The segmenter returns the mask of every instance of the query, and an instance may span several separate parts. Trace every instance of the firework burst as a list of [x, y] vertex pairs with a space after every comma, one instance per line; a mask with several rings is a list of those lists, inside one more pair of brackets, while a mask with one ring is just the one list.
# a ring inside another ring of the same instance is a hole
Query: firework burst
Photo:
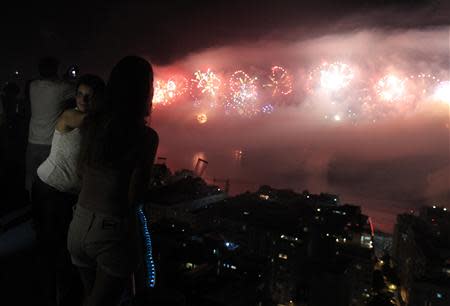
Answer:
[[208, 69], [205, 73], [199, 70], [194, 73], [194, 77], [191, 81], [192, 85], [191, 89], [191, 93], [192, 97], [197, 98], [202, 95], [209, 95], [215, 97], [218, 93], [220, 89], [222, 83], [220, 77], [213, 72], [212, 70]]
[[450, 105], [450, 81], [444, 81], [442, 82], [441, 82], [436, 86], [435, 91], [433, 97], [435, 100], [440, 101], [446, 103]]
[[172, 97], [173, 98], [182, 96], [187, 92], [188, 88], [188, 82], [186, 78], [182, 76], [178, 75], [173, 75], [167, 82], [167, 89]]
[[405, 92], [405, 81], [395, 75], [386, 75], [377, 82], [375, 86], [375, 90], [377, 94], [382, 101], [389, 101], [389, 102], [401, 100], [404, 96]]
[[206, 114], [204, 113], [198, 113], [196, 117], [199, 124], [205, 124], [208, 120], [208, 118]]
[[285, 95], [290, 95], [293, 91], [293, 80], [291, 75], [287, 71], [287, 70], [280, 66], [273, 66], [271, 69], [270, 81], [268, 84], [264, 84], [263, 87], [271, 88], [272, 92], [272, 96]]
[[157, 80], [154, 84], [154, 92], [153, 99], [152, 101], [154, 106], [157, 107], [161, 105], [165, 105], [169, 104], [170, 100], [170, 98], [167, 91], [167, 87], [165, 82], [161, 80]]
[[433, 91], [440, 80], [438, 77], [430, 73], [426, 74], [424, 73], [420, 73], [416, 75], [411, 75], [407, 78], [408, 84], [408, 91], [410, 95], [414, 97], [417, 102], [423, 102], [431, 97], [432, 99]]
[[230, 97], [226, 107], [233, 109], [240, 115], [248, 116], [252, 116], [258, 113], [259, 111], [257, 104], [257, 96], [258, 96], [256, 83], [257, 77], [252, 78], [247, 74], [240, 70], [234, 72], [229, 81]]

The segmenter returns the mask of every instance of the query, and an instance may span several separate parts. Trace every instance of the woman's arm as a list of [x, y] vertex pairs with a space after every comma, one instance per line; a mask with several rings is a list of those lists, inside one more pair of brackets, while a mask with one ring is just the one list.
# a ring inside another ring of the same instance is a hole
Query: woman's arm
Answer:
[[71, 109], [64, 111], [62, 115], [60, 116], [56, 125], [56, 129], [60, 132], [68, 132], [76, 128], [80, 127], [86, 114], [75, 109]]
[[159, 137], [157, 133], [153, 129], [149, 128], [148, 131], [147, 141], [144, 150], [143, 155], [143, 159], [137, 163], [136, 167], [134, 170], [130, 181], [128, 197], [129, 197], [129, 203], [133, 206], [143, 201], [144, 200], [144, 196], [147, 190], [151, 176], [151, 172], [155, 158], [157, 149], [159, 142]]

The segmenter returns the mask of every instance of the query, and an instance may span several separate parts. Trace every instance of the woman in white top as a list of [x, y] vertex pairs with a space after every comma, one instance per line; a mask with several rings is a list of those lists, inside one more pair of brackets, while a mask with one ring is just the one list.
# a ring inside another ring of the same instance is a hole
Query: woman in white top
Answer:
[[69, 288], [75, 288], [74, 284], [62, 280], [72, 281], [73, 277], [69, 254], [66, 249], [67, 233], [72, 217], [72, 207], [76, 204], [80, 186], [80, 178], [77, 173], [77, 167], [81, 138], [79, 129], [87, 113], [96, 110], [103, 94], [105, 86], [103, 79], [93, 75], [85, 75], [80, 78], [76, 88], [76, 108], [64, 110], [57, 121], [49, 157], [37, 168], [37, 178], [33, 186], [33, 194], [35, 199], [33, 208], [40, 254], [41, 258], [40, 263], [42, 268], [44, 301], [46, 305], [61, 305], [66, 295], [70, 293]]

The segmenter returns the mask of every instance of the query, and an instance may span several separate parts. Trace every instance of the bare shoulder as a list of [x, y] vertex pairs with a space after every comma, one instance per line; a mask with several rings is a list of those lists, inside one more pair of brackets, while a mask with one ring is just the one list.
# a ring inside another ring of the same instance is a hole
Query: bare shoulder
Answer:
[[62, 117], [63, 120], [65, 120], [69, 121], [73, 119], [77, 119], [84, 118], [86, 114], [76, 109], [68, 109], [64, 111], [61, 117]]
[[68, 109], [63, 112], [59, 119], [57, 123], [57, 129], [61, 132], [65, 132], [78, 127], [80, 126], [86, 114], [75, 109]]

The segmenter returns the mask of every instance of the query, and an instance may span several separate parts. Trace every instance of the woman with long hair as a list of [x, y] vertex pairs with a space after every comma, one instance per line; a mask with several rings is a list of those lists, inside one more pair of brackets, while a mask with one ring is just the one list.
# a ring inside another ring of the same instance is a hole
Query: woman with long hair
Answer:
[[53, 136], [50, 154], [37, 169], [37, 177], [33, 184], [33, 208], [37, 234], [41, 266], [43, 270], [43, 291], [46, 305], [62, 305], [79, 293], [70, 292], [75, 287], [70, 278], [78, 276], [70, 263], [70, 256], [66, 249], [68, 228], [72, 218], [72, 208], [76, 203], [78, 194], [80, 190], [80, 178], [77, 173], [77, 165], [81, 140], [80, 127], [87, 114], [95, 109], [96, 100], [101, 98], [105, 89], [105, 84], [103, 80], [95, 75], [88, 74], [81, 77], [77, 84], [75, 97], [76, 107], [65, 110], [57, 120]]
[[113, 69], [107, 84], [105, 98], [98, 112], [89, 115], [84, 121], [82, 128], [82, 138], [79, 165], [79, 172], [82, 177], [82, 186], [68, 235], [68, 247], [74, 265], [78, 267], [85, 289], [85, 305], [117, 305], [128, 281], [137, 268], [139, 258], [138, 249], [138, 233], [136, 215], [136, 205], [140, 202], [147, 187], [158, 144], [158, 134], [146, 125], [145, 119], [148, 115], [153, 93], [153, 73], [151, 65], [141, 57], [129, 56], [119, 61]]

